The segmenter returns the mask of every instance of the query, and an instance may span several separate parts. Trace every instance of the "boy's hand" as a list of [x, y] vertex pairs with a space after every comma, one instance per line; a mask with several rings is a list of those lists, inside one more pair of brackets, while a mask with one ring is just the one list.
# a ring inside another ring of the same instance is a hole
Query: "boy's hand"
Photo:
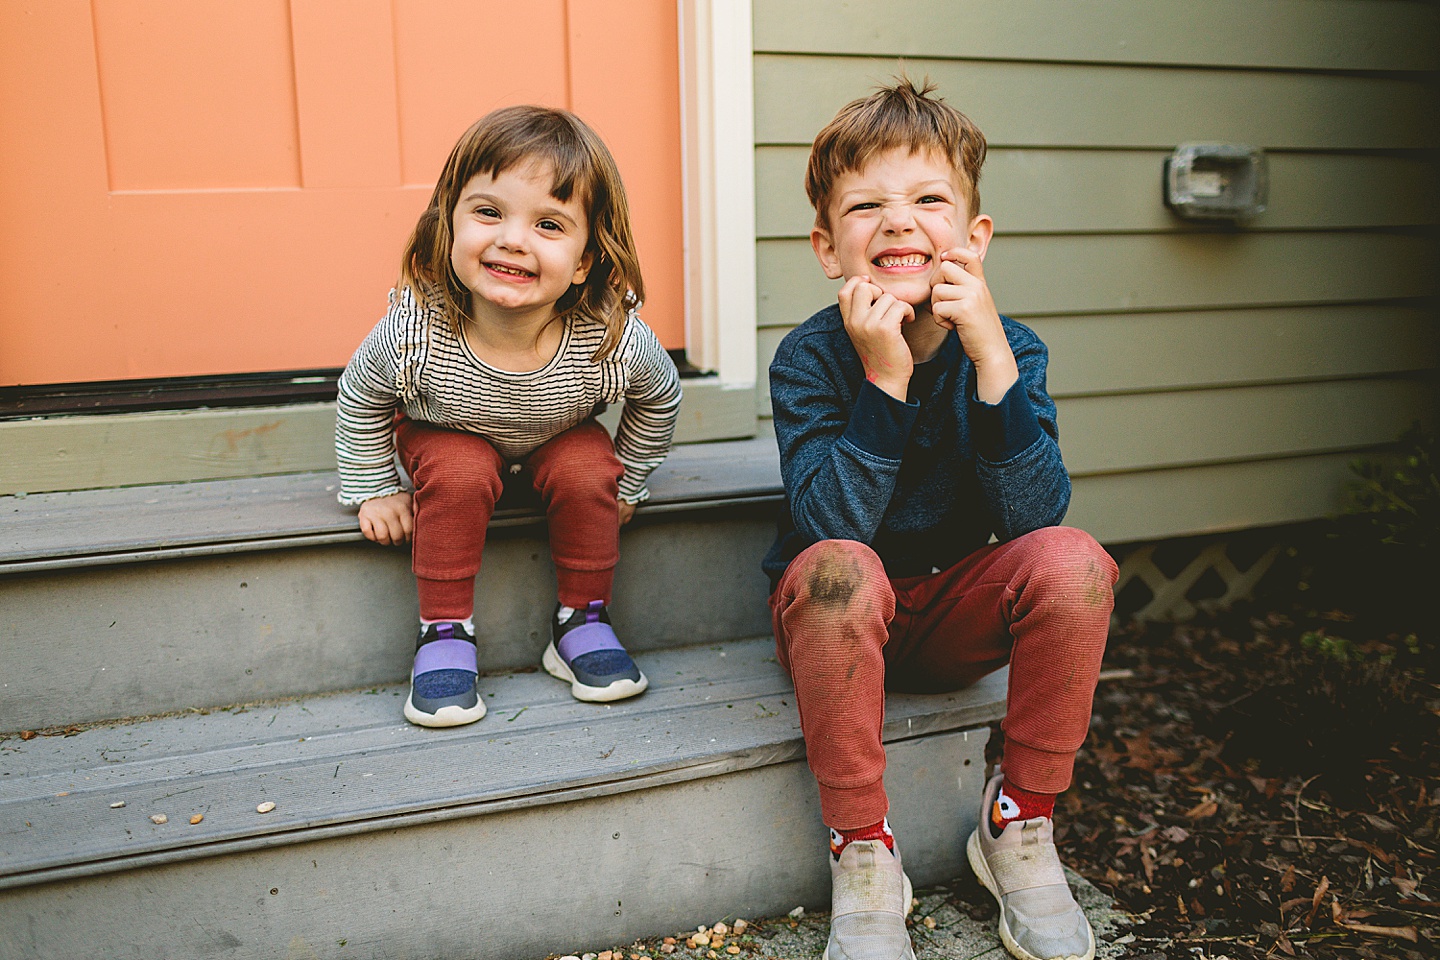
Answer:
[[962, 348], [976, 366], [978, 396], [984, 403], [997, 403], [1018, 378], [1018, 370], [991, 294], [985, 281], [980, 257], [968, 248], [958, 247], [941, 254], [940, 280], [932, 288], [931, 310], [936, 323], [957, 332]]
[[638, 505], [622, 500], [618, 500], [619, 512], [619, 522], [621, 526], [626, 525], [634, 517]]
[[406, 491], [365, 501], [360, 505], [358, 516], [361, 530], [365, 537], [380, 544], [395, 545], [407, 542], [412, 538], [414, 527], [414, 514], [411, 494]]
[[839, 291], [838, 301], [846, 331], [862, 361], [867, 379], [897, 400], [906, 401], [909, 381], [913, 372], [913, 356], [902, 332], [903, 324], [914, 319], [914, 307], [885, 292], [862, 274], [849, 279]]

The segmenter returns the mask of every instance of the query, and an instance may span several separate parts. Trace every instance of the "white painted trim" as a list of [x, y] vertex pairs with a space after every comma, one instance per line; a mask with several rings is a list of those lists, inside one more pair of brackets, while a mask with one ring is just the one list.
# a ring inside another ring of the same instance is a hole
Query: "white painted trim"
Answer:
[[748, 0], [679, 0], [685, 222], [686, 355], [694, 365], [715, 372], [724, 388], [753, 390], [756, 382], [756, 306], [754, 144], [751, 4]]

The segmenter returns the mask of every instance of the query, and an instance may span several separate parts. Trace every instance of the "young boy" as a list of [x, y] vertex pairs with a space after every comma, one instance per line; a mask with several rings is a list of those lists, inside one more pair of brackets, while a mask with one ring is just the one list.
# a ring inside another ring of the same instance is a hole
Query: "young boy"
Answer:
[[977, 187], [986, 141], [971, 121], [932, 92], [903, 79], [843, 108], [813, 143], [805, 185], [816, 214], [811, 243], [827, 277], [845, 280], [837, 299], [785, 337], [770, 368], [774, 418], [788, 507], [764, 566], [772, 581], [771, 605], [779, 658], [794, 680], [808, 754], [830, 835], [833, 911], [826, 960], [896, 960], [915, 956], [903, 921], [912, 895], [888, 821], [881, 736], [885, 688], [935, 692], [959, 688], [1010, 662], [1004, 769], [986, 787], [979, 826], [966, 844], [970, 864], [1000, 904], [1000, 938], [1020, 960], [1093, 957], [1094, 934], [1065, 882], [1053, 841], [1054, 796], [1069, 786], [1075, 752], [1084, 741], [1113, 601], [1116, 564], [1086, 533], [1059, 525], [1070, 499], [1070, 482], [1058, 449], [1055, 407], [1045, 390], [1046, 348], [1031, 330], [997, 314], [981, 268], [994, 223], [980, 211]]

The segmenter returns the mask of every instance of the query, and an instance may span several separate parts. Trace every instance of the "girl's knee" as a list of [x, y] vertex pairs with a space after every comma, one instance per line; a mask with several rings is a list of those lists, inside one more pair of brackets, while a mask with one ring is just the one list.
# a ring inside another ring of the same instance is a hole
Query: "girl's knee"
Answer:
[[462, 460], [432, 460], [413, 477], [418, 494], [425, 498], [456, 502], [493, 505], [500, 496], [503, 486], [499, 473], [488, 464]]

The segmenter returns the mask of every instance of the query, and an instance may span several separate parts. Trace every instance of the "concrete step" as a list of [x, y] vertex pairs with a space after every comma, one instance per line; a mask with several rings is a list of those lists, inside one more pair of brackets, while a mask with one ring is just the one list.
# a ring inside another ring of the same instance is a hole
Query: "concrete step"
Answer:
[[[489, 715], [473, 726], [449, 730], [415, 728], [400, 719], [403, 685], [249, 707], [95, 726], [70, 735], [0, 740], [0, 956], [235, 957], [541, 957], [563, 942], [617, 943], [669, 931], [733, 910], [756, 916], [827, 904], [828, 886], [818, 799], [804, 760], [794, 695], [767, 638], [657, 649], [644, 659], [652, 688], [636, 699], [606, 706], [574, 702], [565, 685], [540, 673], [496, 675], [481, 681]], [[913, 850], [912, 878], [918, 886], [961, 873], [964, 841], [978, 810], [988, 723], [1003, 713], [1006, 676], [1002, 671], [959, 694], [890, 696], [885, 726], [892, 823]]]
[[[337, 505], [333, 472], [0, 498], [0, 726], [0, 730], [31, 729], [396, 682], [408, 674], [417, 612], [407, 548], [382, 548], [361, 538], [352, 511]], [[652, 499], [624, 531], [612, 612], [625, 643], [637, 655], [675, 644], [734, 639], [768, 632], [767, 584], [757, 564], [773, 535], [773, 513], [782, 496], [773, 439], [679, 446], [651, 479]], [[512, 671], [536, 665], [547, 641], [555, 588], [542, 517], [534, 501], [508, 494], [494, 518], [476, 594], [476, 619], [483, 671]]]

